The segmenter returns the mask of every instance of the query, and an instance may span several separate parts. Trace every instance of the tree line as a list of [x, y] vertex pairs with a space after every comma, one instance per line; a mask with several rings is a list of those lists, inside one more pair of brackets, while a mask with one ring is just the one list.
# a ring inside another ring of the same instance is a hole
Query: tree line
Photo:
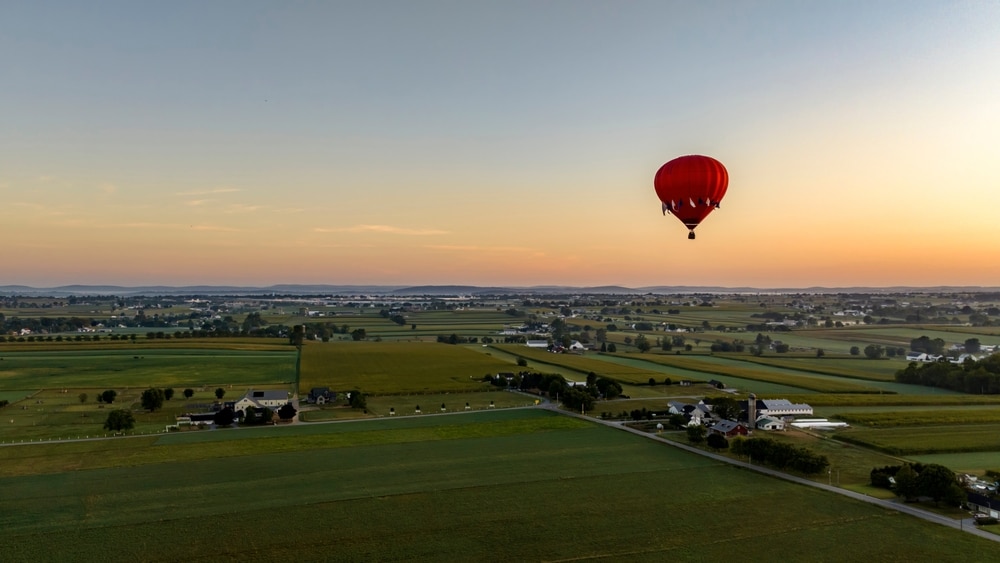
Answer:
[[794, 446], [768, 438], [760, 437], [744, 438], [740, 437], [731, 441], [730, 451], [738, 455], [746, 455], [752, 460], [772, 466], [779, 469], [790, 469], [806, 474], [818, 474], [828, 467], [829, 462], [825, 455], [817, 454], [806, 448]]
[[964, 501], [966, 496], [953, 471], [946, 467], [936, 464], [905, 463], [901, 465], [879, 467], [873, 468], [870, 472], [870, 481], [873, 486], [893, 490], [897, 496], [909, 501], [915, 500], [921, 497], [929, 497], [936, 503], [943, 501], [952, 506], [956, 506]]
[[905, 368], [896, 372], [895, 379], [899, 382], [953, 390], [971, 394], [1000, 394], [1000, 354], [995, 354], [980, 360], [967, 360], [960, 365], [945, 361], [934, 362], [919, 364], [912, 362]]

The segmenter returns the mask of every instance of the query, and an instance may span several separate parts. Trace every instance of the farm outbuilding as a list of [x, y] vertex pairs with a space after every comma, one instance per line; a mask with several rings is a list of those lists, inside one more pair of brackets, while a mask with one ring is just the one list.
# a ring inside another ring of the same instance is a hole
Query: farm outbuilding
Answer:
[[785, 430], [785, 425], [782, 420], [769, 417], [762, 417], [756, 421], [755, 427], [758, 429], [770, 431]]

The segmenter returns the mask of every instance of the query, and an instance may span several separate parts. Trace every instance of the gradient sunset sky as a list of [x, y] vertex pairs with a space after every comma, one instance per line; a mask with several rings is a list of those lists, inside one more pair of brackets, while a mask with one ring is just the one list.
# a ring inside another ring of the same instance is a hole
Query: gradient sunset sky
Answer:
[[[1000, 285], [1000, 1], [886, 1], [367, 1], [349, 2], [161, 1], [42, 2], [6, 2], [0, 22], [0, 273], [0, 285], [124, 284], [269, 284], [698, 285], [773, 287], [929, 285]], [[662, 213], [651, 179], [663, 162], [685, 154], [709, 154], [725, 164], [731, 177], [727, 198], [688, 241], [683, 224]]]

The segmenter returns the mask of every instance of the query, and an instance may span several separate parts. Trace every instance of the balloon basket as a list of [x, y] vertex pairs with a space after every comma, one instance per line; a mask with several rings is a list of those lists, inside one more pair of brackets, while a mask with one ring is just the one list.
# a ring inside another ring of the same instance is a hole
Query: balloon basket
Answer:
[[688, 235], [688, 239], [690, 240], [694, 240], [696, 237], [695, 238], [695, 233], [692, 231], [690, 231]]

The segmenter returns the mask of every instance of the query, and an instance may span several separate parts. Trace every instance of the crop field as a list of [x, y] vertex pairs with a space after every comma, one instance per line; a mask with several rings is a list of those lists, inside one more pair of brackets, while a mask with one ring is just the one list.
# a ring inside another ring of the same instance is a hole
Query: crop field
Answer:
[[881, 406], [896, 407], [927, 406], [935, 405], [948, 406], [981, 405], [1000, 405], [1000, 396], [992, 395], [968, 395], [956, 393], [944, 395], [893, 395], [889, 394], [877, 395], [851, 394], [813, 394], [793, 395], [783, 397], [795, 402], [807, 402], [814, 406], [846, 406], [869, 407]]
[[745, 362], [712, 356], [693, 356], [660, 354], [656, 355], [647, 354], [642, 357], [648, 361], [689, 370], [703, 372], [707, 380], [716, 375], [735, 377], [748, 380], [768, 382], [791, 386], [823, 393], [879, 393], [878, 389], [851, 381], [844, 381], [837, 378], [812, 375], [774, 367], [770, 369], [748, 366]]
[[1000, 452], [977, 452], [915, 455], [908, 456], [909, 459], [926, 464], [940, 464], [960, 473], [976, 474], [982, 476], [988, 469], [1000, 470]]
[[965, 424], [963, 425], [928, 426], [901, 426], [870, 428], [853, 427], [837, 431], [835, 435], [837, 439], [868, 446], [890, 454], [906, 456], [939, 453], [980, 452], [1000, 452], [1000, 424]]
[[[157, 446], [140, 437], [115, 466], [66, 471], [46, 458], [70, 459], [55, 445], [33, 455], [35, 463], [53, 471], [3, 471], [4, 511], [0, 512], [0, 552], [14, 561], [89, 560], [199, 561], [420, 560], [723, 560], [735, 554], [760, 559], [779, 551], [788, 560], [835, 561], [987, 560], [997, 550], [995, 544], [954, 530], [824, 492], [743, 471], [630, 434], [536, 410], [308, 426], [309, 434], [282, 435], [297, 428], [169, 435]], [[30, 470], [24, 459], [1, 459], [0, 469], [13, 465]], [[769, 516], [760, 524], [760, 505], [767, 502]], [[86, 460], [101, 456], [77, 451]], [[734, 535], [733, 522], [742, 523]]]
[[17, 390], [65, 388], [114, 389], [130, 387], [174, 387], [219, 384], [249, 385], [295, 381], [295, 351], [287, 347], [280, 351], [268, 351], [215, 348], [143, 348], [137, 344], [123, 348], [95, 349], [79, 347], [70, 350], [55, 348], [29, 352], [16, 352], [4, 351], [0, 369], [0, 390]]
[[[681, 368], [653, 361], [647, 361], [647, 357], [655, 357], [647, 354], [600, 354], [600, 361], [625, 365], [658, 372], [660, 378], [670, 377], [672, 381], [687, 380], [694, 382], [706, 382], [713, 379], [723, 382], [728, 388], [739, 389], [746, 392], [753, 391], [759, 393], [771, 393], [783, 395], [808, 393], [809, 391], [801, 387], [768, 382], [756, 381], [734, 377], [708, 373]], [[680, 387], [688, 394], [693, 392], [690, 387]], [[700, 385], [697, 392], [703, 392], [708, 385]]]
[[906, 367], [906, 362], [901, 363], [897, 361], [874, 361], [866, 359], [848, 358], [816, 358], [765, 356], [740, 356], [739, 359], [746, 362], [795, 370], [802, 372], [821, 374], [848, 378], [881, 381], [895, 381], [895, 372]]
[[457, 391], [471, 391], [490, 387], [481, 380], [485, 375], [516, 371], [516, 365], [487, 355], [474, 352], [460, 346], [436, 343], [379, 342], [356, 342], [332, 343], [307, 343], [302, 350], [300, 393], [307, 393], [311, 387], [328, 387], [339, 390], [357, 389], [370, 394], [386, 394]]
[[[584, 356], [572, 354], [554, 354], [544, 350], [515, 345], [492, 345], [491, 348], [495, 348], [513, 355], [522, 357], [532, 362], [548, 365], [555, 365], [576, 370], [579, 374], [577, 381], [585, 379], [588, 373], [592, 371], [600, 377], [608, 377], [622, 382], [641, 383], [647, 382], [650, 377], [662, 381], [664, 375], [659, 372], [601, 361], [598, 356]], [[545, 367], [536, 369], [545, 373]]]
[[1000, 424], [1000, 409], [994, 408], [985, 408], [973, 409], [963, 409], [907, 410], [901, 411], [897, 410], [886, 412], [845, 412], [838, 414], [837, 418], [855, 425], [860, 425], [876, 427], [970, 424]]

